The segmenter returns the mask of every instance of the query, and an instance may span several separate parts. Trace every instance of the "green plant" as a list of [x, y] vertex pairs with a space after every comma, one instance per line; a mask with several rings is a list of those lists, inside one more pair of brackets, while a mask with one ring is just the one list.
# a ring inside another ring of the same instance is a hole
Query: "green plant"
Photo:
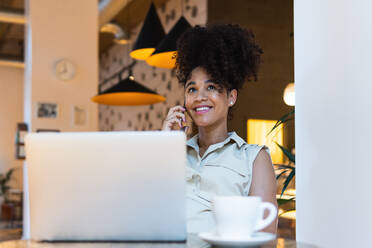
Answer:
[[[285, 177], [285, 178], [281, 192], [281, 196], [282, 196], [289, 184], [293, 179], [295, 176], [296, 169], [295, 168], [295, 155], [293, 154], [288, 150], [276, 142], [274, 143], [280, 148], [283, 153], [287, 158], [289, 162], [288, 164], [273, 164], [276, 168], [276, 170], [280, 171], [276, 178], [278, 181], [281, 177]], [[273, 131], [277, 129], [286, 123], [292, 120], [294, 120], [295, 111], [293, 110], [279, 119], [271, 130], [267, 135], [270, 135]], [[287, 203], [295, 200], [295, 197], [292, 197], [288, 199], [281, 199], [283, 198], [278, 199], [278, 205], [286, 204]]]
[[0, 196], [4, 196], [4, 201], [7, 202], [7, 193], [10, 188], [10, 186], [8, 184], [14, 171], [14, 168], [10, 169], [9, 169], [7, 173], [4, 175], [5, 174], [0, 174]]

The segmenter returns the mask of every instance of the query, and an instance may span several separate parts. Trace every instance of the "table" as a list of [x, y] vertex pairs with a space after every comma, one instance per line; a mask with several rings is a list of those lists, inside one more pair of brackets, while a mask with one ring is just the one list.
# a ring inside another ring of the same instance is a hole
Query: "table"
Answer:
[[[10, 241], [0, 242], [0, 248], [148, 248], [152, 247], [157, 248], [163, 247], [168, 248], [210, 248], [211, 246], [207, 243], [201, 240], [194, 234], [188, 235], [187, 243], [161, 243], [157, 242], [153, 243], [144, 243], [132, 242], [128, 243], [120, 242], [111, 243], [97, 242], [68, 242], [50, 243], [33, 241], [21, 240]], [[262, 248], [315, 248], [316, 246], [300, 243], [293, 240], [279, 238], [261, 247]]]

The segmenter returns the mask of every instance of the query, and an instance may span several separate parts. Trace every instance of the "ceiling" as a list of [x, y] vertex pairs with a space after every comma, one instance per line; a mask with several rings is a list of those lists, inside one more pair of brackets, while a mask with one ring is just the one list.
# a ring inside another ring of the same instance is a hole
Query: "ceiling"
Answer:
[[[7, 59], [19, 61], [24, 61], [24, 35], [25, 37], [24, 25], [11, 23], [0, 22], [0, 59]], [[122, 27], [124, 31], [128, 32], [129, 31], [141, 23], [145, 17], [151, 2], [151, 0], [132, 0], [111, 20]], [[13, 12], [21, 14], [24, 14], [25, 4], [24, 5], [25, 0], [0, 0], [0, 12]], [[110, 48], [114, 44], [113, 39], [113, 35], [108, 33], [99, 33], [99, 53], [101, 54]], [[152, 0], [157, 8], [163, 9], [167, 0]], [[97, 1], [102, 2], [102, 0]]]
[[[128, 32], [128, 30], [131, 30], [138, 25], [144, 20], [150, 5], [151, 0], [132, 0], [113, 18], [112, 22], [118, 24], [122, 27], [124, 31]], [[113, 45], [113, 35], [106, 33], [100, 33], [99, 38], [99, 48], [100, 54], [108, 49], [109, 47]], [[153, 0], [154, 4], [155, 4], [156, 8], [164, 9], [165, 3], [169, 0]]]
[[[0, 22], [0, 59], [8, 59], [20, 61], [23, 61], [24, 55], [24, 25], [20, 24], [16, 24], [10, 23]], [[5, 12], [13, 12], [21, 14], [24, 14], [24, 0], [0, 0], [0, 11]]]

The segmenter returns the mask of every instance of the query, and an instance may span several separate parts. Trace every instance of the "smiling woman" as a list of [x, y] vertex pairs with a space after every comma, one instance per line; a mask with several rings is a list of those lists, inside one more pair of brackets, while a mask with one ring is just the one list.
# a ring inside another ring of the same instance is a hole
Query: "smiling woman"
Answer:
[[[185, 111], [190, 116], [198, 130], [198, 134], [187, 141], [187, 194], [188, 204], [187, 208], [188, 232], [211, 231], [215, 225], [212, 213], [212, 201], [215, 196], [259, 196], [264, 201], [273, 203], [276, 207], [276, 182], [271, 160], [267, 147], [247, 143], [234, 132], [228, 132], [227, 123], [229, 112], [237, 100], [238, 92], [246, 81], [251, 78], [256, 79], [262, 51], [255, 42], [253, 34], [237, 25], [221, 25], [197, 26], [185, 32], [178, 41], [178, 54], [176, 64], [178, 80], [184, 86], [185, 100], [185, 105], [171, 108], [163, 125], [163, 130], [169, 131], [182, 129], [186, 122]], [[276, 233], [277, 220], [264, 230]]]

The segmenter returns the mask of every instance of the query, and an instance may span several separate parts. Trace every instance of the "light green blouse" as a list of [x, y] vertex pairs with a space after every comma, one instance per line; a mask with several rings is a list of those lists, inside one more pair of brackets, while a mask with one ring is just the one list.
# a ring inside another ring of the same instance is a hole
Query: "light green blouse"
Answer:
[[253, 163], [259, 151], [264, 148], [268, 151], [267, 147], [263, 146], [248, 144], [234, 132], [231, 132], [225, 141], [211, 145], [201, 158], [199, 154], [198, 135], [197, 135], [187, 141], [187, 157], [188, 165], [186, 168], [187, 194], [187, 232], [194, 233], [204, 231], [211, 231], [214, 227], [214, 222], [211, 205], [214, 196], [219, 195], [229, 196], [234, 195], [247, 196], [249, 192], [252, 179], [252, 169]]

